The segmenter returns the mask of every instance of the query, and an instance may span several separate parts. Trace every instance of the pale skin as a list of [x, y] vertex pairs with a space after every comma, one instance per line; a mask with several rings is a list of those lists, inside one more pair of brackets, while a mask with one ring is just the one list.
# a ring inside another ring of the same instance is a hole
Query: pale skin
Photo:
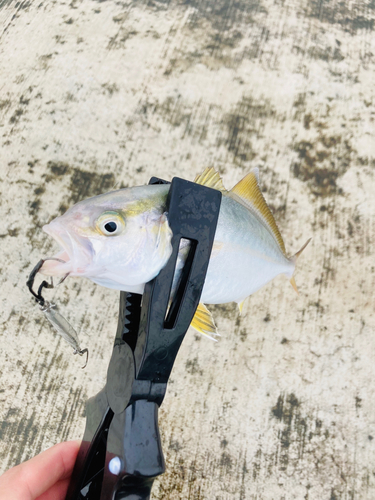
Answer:
[[6, 471], [0, 478], [0, 500], [64, 500], [80, 445], [80, 441], [69, 441], [58, 444], [27, 461]]

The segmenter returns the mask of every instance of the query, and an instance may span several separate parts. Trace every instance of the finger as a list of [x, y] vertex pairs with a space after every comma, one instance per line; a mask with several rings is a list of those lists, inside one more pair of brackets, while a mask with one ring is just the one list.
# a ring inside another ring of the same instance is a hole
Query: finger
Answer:
[[68, 478], [59, 481], [47, 491], [37, 498], [36, 500], [63, 500], [65, 499], [69, 484], [70, 480], [69, 476]]
[[69, 477], [73, 469], [79, 448], [79, 444], [75, 441], [70, 441], [56, 445], [39, 455], [21, 465], [24, 469], [23, 474], [24, 483], [30, 493], [30, 500], [33, 500], [52, 487], [56, 483], [63, 478]]
[[6, 472], [0, 479], [0, 498], [11, 498], [15, 500], [34, 500], [45, 492], [61, 479], [70, 476], [72, 471], [79, 448], [79, 442], [75, 441], [70, 441], [56, 445], [30, 460], [19, 465]]

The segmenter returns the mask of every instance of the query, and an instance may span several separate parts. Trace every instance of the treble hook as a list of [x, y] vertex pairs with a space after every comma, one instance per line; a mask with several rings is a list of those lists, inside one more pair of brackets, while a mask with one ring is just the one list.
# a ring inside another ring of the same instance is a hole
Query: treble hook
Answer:
[[86, 360], [85, 364], [80, 368], [84, 369], [87, 365], [89, 356], [89, 351], [86, 347], [85, 349], [79, 350], [76, 349], [73, 353], [75, 356], [75, 354], [79, 354], [81, 356], [86, 353]]
[[[36, 275], [39, 272], [45, 261], [49, 260], [53, 260], [58, 261], [62, 263], [66, 262], [62, 260], [57, 258], [50, 257], [52, 258], [41, 259], [34, 268], [31, 272], [28, 279], [26, 283], [29, 290], [36, 300], [40, 305], [40, 306], [44, 306], [45, 300], [41, 293], [44, 287], [49, 289], [54, 288], [52, 276], [51, 279], [51, 283], [46, 282], [48, 281], [43, 280], [38, 289], [37, 293], [34, 292], [33, 287]], [[57, 286], [63, 282], [69, 274], [68, 272], [60, 281], [56, 286]]]

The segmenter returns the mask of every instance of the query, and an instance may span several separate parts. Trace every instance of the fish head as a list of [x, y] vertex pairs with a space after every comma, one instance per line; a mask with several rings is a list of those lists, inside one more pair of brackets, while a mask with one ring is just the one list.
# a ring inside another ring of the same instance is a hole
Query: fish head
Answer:
[[143, 292], [144, 284], [154, 278], [165, 265], [172, 252], [171, 238], [172, 232], [169, 226], [165, 209], [167, 190], [156, 190], [162, 186], [145, 186], [119, 190], [82, 201], [72, 207], [64, 214], [43, 227], [44, 231], [55, 239], [62, 249], [49, 260], [45, 260], [40, 272], [48, 276], [83, 276], [106, 287], [139, 293]]

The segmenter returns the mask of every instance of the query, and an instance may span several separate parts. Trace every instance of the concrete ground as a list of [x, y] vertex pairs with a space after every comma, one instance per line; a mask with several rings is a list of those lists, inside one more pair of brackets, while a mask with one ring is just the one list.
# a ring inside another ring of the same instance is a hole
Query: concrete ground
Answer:
[[2, 471], [60, 441], [83, 436], [85, 401], [103, 387], [117, 322], [118, 294], [82, 279], [71, 279], [49, 295], [80, 333], [81, 345], [91, 348], [87, 370], [80, 370], [81, 362], [41, 317], [25, 286], [27, 275], [40, 258], [51, 255], [57, 247], [40, 227], [78, 201], [113, 188], [145, 184], [152, 175], [168, 179], [177, 175], [191, 180], [208, 165], [219, 169], [228, 188], [256, 166], [260, 168], [261, 186], [277, 220], [289, 253], [295, 253], [310, 235], [314, 238], [300, 259], [296, 279], [301, 293], [298, 297], [282, 276], [248, 299], [240, 318], [234, 304], [211, 307], [222, 336], [216, 344], [189, 331], [179, 354], [159, 417], [167, 469], [153, 489], [153, 499], [248, 500], [373, 500], [375, 496], [375, 342], [374, 338], [375, 146], [375, 1], [171, 0], [126, 1], [80, 0], [0, 1], [1, 36], [0, 49], [1, 306], [0, 311], [0, 467]]

